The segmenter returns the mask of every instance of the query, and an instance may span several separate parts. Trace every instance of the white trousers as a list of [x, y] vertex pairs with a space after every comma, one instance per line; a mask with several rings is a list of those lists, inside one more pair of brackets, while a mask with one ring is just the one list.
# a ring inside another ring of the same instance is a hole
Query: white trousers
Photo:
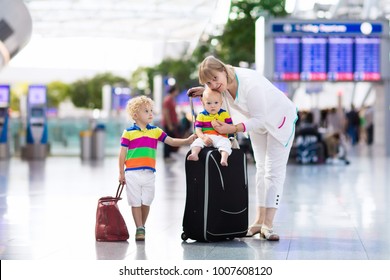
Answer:
[[[224, 151], [228, 153], [228, 155], [230, 155], [232, 151], [231, 147], [231, 143], [229, 139], [225, 137], [218, 135], [208, 135], [206, 136], [210, 137], [213, 142], [213, 147], [218, 148], [219, 152]], [[191, 145], [190, 148], [197, 147], [203, 148], [206, 146], [201, 138], [197, 138]]]
[[155, 192], [155, 174], [152, 170], [146, 169], [141, 170], [133, 170], [125, 172], [126, 186], [128, 204], [133, 207], [139, 207], [142, 205], [150, 206], [154, 198]]
[[279, 207], [282, 197], [286, 174], [286, 168], [293, 140], [291, 138], [287, 147], [284, 146], [269, 133], [263, 134], [253, 132], [249, 133], [256, 163], [256, 185], [257, 207], [275, 208]]

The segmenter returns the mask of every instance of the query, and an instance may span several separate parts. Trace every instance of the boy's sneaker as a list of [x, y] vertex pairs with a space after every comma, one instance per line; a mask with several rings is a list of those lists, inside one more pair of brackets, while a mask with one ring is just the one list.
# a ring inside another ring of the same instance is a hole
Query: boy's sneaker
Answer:
[[145, 229], [144, 227], [140, 227], [136, 229], [135, 240], [138, 241], [144, 241], [145, 239]]

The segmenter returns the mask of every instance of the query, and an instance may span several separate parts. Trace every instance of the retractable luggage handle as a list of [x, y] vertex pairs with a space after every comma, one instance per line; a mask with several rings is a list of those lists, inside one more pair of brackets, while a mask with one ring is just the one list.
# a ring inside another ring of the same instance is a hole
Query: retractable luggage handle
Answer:
[[193, 133], [195, 133], [195, 124], [196, 120], [194, 106], [193, 101], [193, 97], [190, 96], [189, 99], [190, 103], [190, 107], [192, 116], [193, 128]]
[[120, 182], [119, 185], [120, 186], [118, 186], [115, 198], [117, 199], [121, 199], [121, 195], [124, 187], [124, 184], [123, 186]]
[[[193, 102], [193, 98], [191, 95], [189, 98], [191, 111], [193, 124], [193, 133], [195, 133], [195, 124], [196, 120], [194, 106]], [[237, 137], [237, 133], [234, 133], [234, 137], [229, 137], [230, 142], [231, 140], [232, 148], [236, 149], [240, 149]], [[229, 105], [228, 105], [225, 100], [226, 108], [226, 109], [230, 116], [229, 108]]]

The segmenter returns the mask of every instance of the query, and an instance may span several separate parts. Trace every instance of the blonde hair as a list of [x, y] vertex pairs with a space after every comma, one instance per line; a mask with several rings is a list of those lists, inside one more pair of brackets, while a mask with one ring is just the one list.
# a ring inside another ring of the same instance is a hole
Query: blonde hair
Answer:
[[131, 99], [127, 102], [126, 109], [127, 114], [132, 118], [139, 111], [142, 106], [148, 106], [153, 107], [154, 103], [152, 99], [143, 95], [144, 96], [139, 96]]
[[225, 64], [220, 60], [216, 58], [213, 56], [207, 56], [202, 62], [199, 67], [198, 76], [199, 74], [199, 83], [203, 85], [207, 83], [208, 81], [213, 79], [215, 75], [215, 71], [221, 72], [226, 71], [227, 75], [227, 83], [230, 84], [235, 78], [235, 73], [233, 67], [230, 65]]

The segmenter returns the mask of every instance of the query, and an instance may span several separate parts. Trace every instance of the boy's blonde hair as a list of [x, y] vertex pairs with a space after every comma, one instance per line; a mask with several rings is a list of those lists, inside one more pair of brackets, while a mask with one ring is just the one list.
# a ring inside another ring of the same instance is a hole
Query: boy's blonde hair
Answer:
[[143, 105], [153, 107], [154, 103], [152, 99], [143, 95], [144, 96], [139, 96], [131, 99], [127, 102], [126, 111], [128, 115], [132, 118], [133, 118], [134, 114], [136, 114], [140, 109]]

